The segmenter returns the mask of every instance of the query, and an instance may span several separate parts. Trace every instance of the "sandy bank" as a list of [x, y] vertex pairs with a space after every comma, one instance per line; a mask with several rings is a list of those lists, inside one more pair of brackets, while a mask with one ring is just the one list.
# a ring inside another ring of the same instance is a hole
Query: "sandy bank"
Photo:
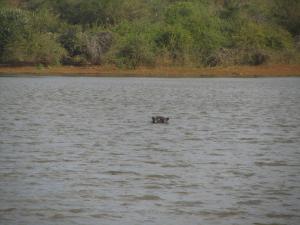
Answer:
[[84, 67], [62, 66], [45, 68], [29, 67], [14, 67], [0, 66], [0, 75], [34, 75], [77, 76], [88, 76], [111, 77], [289, 77], [296, 76], [300, 77], [300, 65], [265, 65], [263, 66], [238, 66], [226, 67], [204, 68], [169, 67], [163, 67], [147, 68], [141, 67], [134, 70], [122, 69], [110, 66], [98, 66]]

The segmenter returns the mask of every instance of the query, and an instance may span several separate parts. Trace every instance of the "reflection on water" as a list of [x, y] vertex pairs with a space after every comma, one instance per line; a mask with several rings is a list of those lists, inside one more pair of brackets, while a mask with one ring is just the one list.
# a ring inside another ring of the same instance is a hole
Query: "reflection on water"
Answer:
[[[27, 78], [7, 77], [0, 80], [0, 224], [103, 224], [107, 225], [128, 224], [162, 224], [166, 225], [199, 224], [299, 224], [300, 218], [300, 78], [276, 79], [164, 79], [129, 78]], [[170, 116], [170, 124], [151, 124], [151, 115]]]

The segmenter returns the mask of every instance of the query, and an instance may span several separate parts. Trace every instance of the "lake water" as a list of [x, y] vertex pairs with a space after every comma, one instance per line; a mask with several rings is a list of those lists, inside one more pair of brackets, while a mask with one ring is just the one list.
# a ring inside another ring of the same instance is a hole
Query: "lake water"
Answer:
[[[0, 85], [0, 224], [19, 225], [77, 225], [152, 225], [217, 225], [246, 224], [264, 225], [277, 224], [300, 225], [300, 78], [234, 79], [173, 79], [139, 78], [13, 77], [1, 77]], [[169, 124], [151, 124], [151, 115], [161, 115], [170, 117]]]

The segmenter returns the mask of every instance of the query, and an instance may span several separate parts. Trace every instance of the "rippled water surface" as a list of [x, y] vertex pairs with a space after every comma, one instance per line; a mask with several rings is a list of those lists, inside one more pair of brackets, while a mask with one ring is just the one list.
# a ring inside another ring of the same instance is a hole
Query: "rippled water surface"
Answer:
[[[276, 224], [299, 225], [300, 221], [300, 78], [272, 79], [167, 79], [123, 78], [1, 77], [0, 85], [0, 224], [49, 225], [55, 224], [104, 225], [155, 225], [248, 224], [265, 225]], [[171, 117], [168, 125], [151, 124], [151, 115], [162, 115]]]

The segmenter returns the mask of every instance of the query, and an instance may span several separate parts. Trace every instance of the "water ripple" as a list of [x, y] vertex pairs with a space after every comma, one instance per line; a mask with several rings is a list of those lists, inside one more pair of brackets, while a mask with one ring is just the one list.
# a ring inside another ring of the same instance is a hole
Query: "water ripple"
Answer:
[[[146, 225], [217, 224], [223, 225], [246, 224], [272, 225], [277, 224], [298, 225], [300, 212], [300, 78], [278, 79], [171, 79], [124, 78], [26, 77], [1, 77], [0, 85], [0, 224], [79, 225], [90, 224], [123, 225], [142, 224]], [[151, 115], [161, 115], [170, 117], [169, 124], [151, 125]]]

